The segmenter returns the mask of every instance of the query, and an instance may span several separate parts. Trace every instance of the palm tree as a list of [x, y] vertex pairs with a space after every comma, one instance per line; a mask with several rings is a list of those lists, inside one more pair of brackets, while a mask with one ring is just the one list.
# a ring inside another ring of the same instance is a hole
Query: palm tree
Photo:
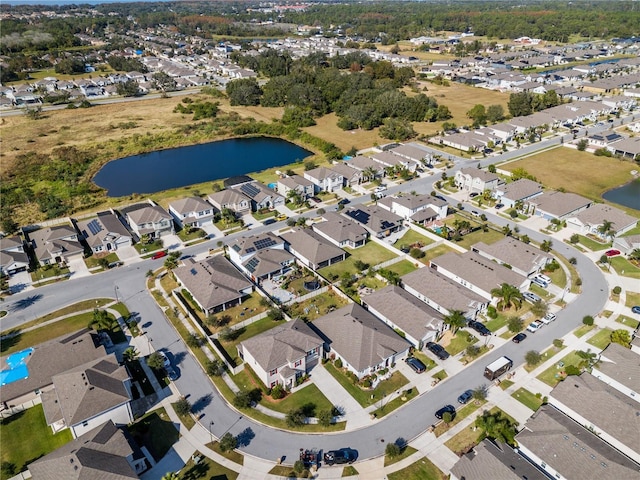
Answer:
[[506, 283], [502, 283], [499, 288], [495, 288], [490, 292], [492, 296], [501, 299], [497, 302], [497, 306], [500, 310], [509, 309], [512, 305], [519, 309], [522, 304], [523, 296], [519, 289]]
[[173, 472], [168, 472], [163, 476], [162, 476], [161, 480], [177, 480], [179, 479], [179, 475], [177, 473]]
[[448, 325], [452, 328], [452, 332], [454, 336], [458, 329], [466, 325], [467, 321], [466, 317], [465, 317], [463, 312], [459, 310], [452, 310], [449, 314], [443, 318], [444, 323]]
[[551, 240], [545, 240], [541, 243], [540, 248], [541, 250], [545, 252], [550, 252], [552, 248], [552, 244], [553, 245]]
[[302, 204], [303, 200], [301, 194], [296, 190], [293, 189], [288, 192], [287, 196], [293, 205], [297, 206]]
[[640, 260], [640, 248], [636, 248], [629, 253], [628, 258], [631, 260]]
[[94, 327], [98, 330], [112, 330], [117, 324], [116, 320], [105, 310], [94, 309], [91, 321], [89, 323], [89, 327]]
[[615, 232], [613, 228], [613, 222], [606, 220], [601, 221], [603, 222], [597, 227], [597, 231], [606, 241], [607, 237], [614, 236]]
[[502, 227], [502, 231], [505, 236], [509, 236], [513, 233], [512, 232], [511, 228], [509, 224], [506, 224], [506, 225]]
[[139, 356], [139, 352], [134, 348], [136, 347], [128, 347], [123, 353], [123, 358], [125, 362], [129, 363], [136, 359]]
[[376, 178], [377, 174], [377, 170], [373, 167], [368, 167], [362, 171], [362, 173], [364, 178], [365, 177], [369, 180], [367, 181], [372, 181]]

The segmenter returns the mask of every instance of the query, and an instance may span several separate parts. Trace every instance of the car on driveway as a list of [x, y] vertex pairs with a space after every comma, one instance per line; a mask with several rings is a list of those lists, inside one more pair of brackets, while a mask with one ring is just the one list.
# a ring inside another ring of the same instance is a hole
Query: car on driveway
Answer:
[[418, 359], [414, 357], [409, 357], [404, 361], [417, 373], [423, 373], [426, 369], [426, 367], [423, 362], [422, 362]]
[[537, 295], [531, 292], [527, 292], [529, 291], [522, 293], [524, 299], [530, 302], [530, 303], [534, 303], [538, 301], [541, 301], [541, 298]]
[[620, 255], [621, 252], [618, 250], [612, 249], [605, 251], [605, 255], [608, 257], [612, 257], [615, 256]]
[[528, 337], [527, 336], [525, 333], [518, 333], [517, 335], [513, 337], [512, 341], [517, 344], [521, 342]]
[[452, 414], [452, 416], [455, 416], [455, 407], [452, 405], [446, 405], [440, 409], [435, 412], [435, 416], [436, 418], [441, 420], [446, 412], [448, 412]]
[[469, 389], [462, 393], [457, 399], [457, 401], [461, 404], [466, 404], [473, 396], [473, 390]]
[[324, 462], [328, 465], [353, 463], [357, 457], [357, 452], [350, 448], [340, 448], [342, 449], [328, 451], [324, 453]]
[[538, 276], [536, 276], [531, 280], [532, 282], [533, 283], [541, 287], [542, 288], [547, 288], [549, 284], [549, 282], [547, 282], [542, 278]]
[[445, 348], [438, 344], [434, 342], [428, 342], [426, 346], [427, 346], [427, 349], [435, 355], [441, 360], [445, 360], [450, 356], [449, 354], [445, 349]]
[[495, 205], [495, 209], [498, 210], [504, 207], [504, 204], [499, 203]]
[[640, 316], [640, 306], [633, 306], [632, 308], [631, 306], [631, 311], [636, 314], [639, 314]]
[[485, 325], [480, 322], [476, 321], [469, 321], [468, 326], [483, 336], [488, 336], [492, 333]]
[[547, 324], [549, 324], [555, 320], [556, 320], [556, 315], [552, 313], [548, 313], [542, 318], [541, 319], [542, 323]]

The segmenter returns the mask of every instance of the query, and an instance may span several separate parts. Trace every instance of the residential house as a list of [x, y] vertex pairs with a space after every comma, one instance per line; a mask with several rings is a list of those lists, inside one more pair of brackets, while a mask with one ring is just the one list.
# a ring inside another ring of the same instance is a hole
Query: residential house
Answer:
[[[608, 241], [612, 237], [617, 237], [627, 232], [635, 227], [638, 223], [638, 218], [630, 215], [620, 209], [604, 204], [597, 203], [592, 205], [588, 208], [566, 219], [567, 225], [578, 230], [581, 234], [586, 235], [591, 234]], [[599, 230], [602, 226], [605, 220], [612, 223], [611, 232], [602, 232]]]
[[391, 328], [404, 333], [404, 338], [410, 342], [413, 346], [420, 350], [430, 341], [435, 341], [444, 329], [443, 314], [439, 312], [398, 286], [391, 285], [362, 297], [363, 306], [378, 317]]
[[415, 170], [422, 164], [410, 159], [405, 156], [395, 155], [390, 151], [383, 151], [372, 155], [372, 159], [380, 164], [383, 168], [406, 169], [411, 172], [415, 172]]
[[131, 397], [129, 375], [124, 366], [120, 366], [114, 354], [110, 354], [74, 369], [56, 375], [52, 378], [53, 388], [43, 393], [41, 397], [46, 421], [55, 433], [68, 428], [75, 439], [109, 420], [118, 425], [127, 425], [134, 420], [130, 404]]
[[140, 238], [145, 235], [153, 239], [161, 238], [163, 236], [175, 233], [173, 218], [168, 212], [158, 205], [151, 203], [147, 204], [139, 204], [122, 210], [130, 227]]
[[344, 177], [339, 173], [330, 168], [324, 167], [317, 167], [317, 168], [304, 172], [304, 178], [312, 182], [314, 185], [315, 192], [332, 192], [343, 187], [344, 183]]
[[630, 137], [625, 139], [621, 140], [610, 146], [610, 150], [613, 150], [614, 155], [632, 159], [633, 160], [637, 160], [640, 156], [640, 137]]
[[363, 176], [362, 172], [346, 163], [340, 162], [333, 164], [330, 170], [332, 170], [343, 177], [343, 187], [348, 186], [352, 186], [360, 184], [362, 182]]
[[591, 372], [591, 375], [629, 397], [636, 400], [640, 399], [640, 375], [637, 374], [640, 370], [640, 354], [633, 350], [625, 347], [617, 343], [611, 342], [600, 354], [599, 361]]
[[523, 204], [523, 206], [531, 199], [543, 194], [543, 186], [535, 181], [523, 178], [510, 183], [500, 185], [494, 190], [493, 195], [496, 199], [498, 203], [502, 203], [507, 208], [515, 208], [516, 204]]
[[535, 215], [539, 216], [547, 220], [557, 219], [558, 220], [564, 220], [575, 215], [591, 206], [592, 201], [576, 194], [556, 191], [546, 192], [529, 200], [528, 203], [533, 206]]
[[640, 249], [640, 234], [635, 234], [622, 237], [615, 237], [612, 244], [613, 248], [620, 250], [623, 253], [629, 255], [634, 249]]
[[238, 346], [238, 354], [255, 373], [267, 388], [273, 388], [277, 383], [289, 389], [295, 386], [298, 379], [308, 373], [310, 368], [315, 365], [322, 354], [323, 341], [302, 319], [296, 319], [279, 325], [242, 342]]
[[353, 168], [358, 170], [362, 172], [362, 181], [371, 181], [375, 179], [370, 177], [370, 171], [376, 177], [382, 177], [384, 173], [383, 166], [379, 163], [373, 160], [369, 157], [359, 155], [349, 160], [348, 164]]
[[207, 198], [210, 203], [217, 209], [220, 211], [227, 209], [232, 211], [237, 215], [243, 215], [251, 211], [251, 200], [240, 192], [234, 189], [229, 188], [224, 190], [210, 194]]
[[401, 145], [388, 151], [390, 151], [393, 154], [401, 157], [412, 164], [415, 164], [417, 168], [421, 167], [426, 161], [430, 163], [431, 159], [431, 154], [427, 151], [412, 145]]
[[206, 225], [212, 225], [215, 213], [213, 206], [202, 198], [196, 196], [192, 196], [174, 201], [169, 204], [169, 212], [173, 217], [179, 228], [183, 228], [187, 226], [191, 227], [200, 228]]
[[446, 316], [457, 310], [462, 312], [467, 319], [475, 319], [478, 313], [484, 311], [490, 302], [478, 294], [462, 286], [458, 283], [430, 268], [420, 268], [401, 277], [402, 285], [405, 290], [438, 312]]
[[477, 253], [469, 251], [462, 254], [450, 252], [444, 254], [431, 260], [431, 267], [440, 273], [488, 300], [492, 300], [491, 290], [505, 283], [525, 291], [530, 285], [530, 280], [526, 277]]
[[[640, 465], [618, 451], [597, 435], [583, 427], [551, 405], [543, 405], [525, 424], [523, 429], [517, 434], [518, 452], [534, 463], [551, 478], [561, 480], [581, 479], [586, 480], [619, 479], [631, 479], [640, 477]], [[608, 406], [604, 405], [603, 412], [612, 416]]]
[[472, 131], [467, 132], [462, 132], [445, 135], [441, 137], [433, 137], [430, 141], [434, 143], [439, 143], [466, 152], [473, 152], [484, 151], [484, 149], [488, 147], [489, 143], [499, 139], [497, 136], [488, 137], [483, 135], [480, 135]]
[[398, 215], [407, 220], [411, 219], [416, 213], [426, 210], [430, 210], [428, 217], [435, 219], [444, 219], [447, 215], [448, 209], [448, 205], [446, 201], [434, 196], [423, 194], [425, 195], [406, 195], [395, 197], [388, 196], [383, 198], [378, 201], [378, 205], [386, 210]]
[[464, 190], [470, 193], [481, 193], [486, 190], [493, 191], [499, 186], [502, 181], [498, 175], [473, 167], [466, 167], [457, 171], [455, 175], [455, 184], [460, 190]]
[[112, 252], [124, 247], [132, 245], [132, 235], [119, 218], [113, 211], [106, 211], [97, 213], [97, 217], [76, 222], [76, 229], [78, 230], [80, 239], [85, 241], [93, 253]]
[[347, 369], [353, 373], [360, 379], [381, 369], [390, 367], [407, 354], [410, 344], [393, 330], [358, 304], [350, 304], [315, 320], [312, 324], [324, 341], [324, 347], [329, 357], [340, 358]]
[[363, 227], [347, 218], [334, 212], [330, 212], [323, 215], [324, 221], [315, 223], [312, 226], [313, 230], [321, 236], [325, 238], [335, 245], [341, 248], [346, 247], [353, 248], [357, 248], [365, 245], [369, 235], [368, 231]]
[[173, 272], [179, 284], [187, 290], [201, 309], [208, 315], [220, 312], [242, 303], [243, 299], [253, 291], [253, 285], [231, 262], [221, 255], [217, 255], [198, 262], [192, 258], [186, 259], [183, 265], [176, 268]]
[[[588, 143], [591, 146], [601, 148], [608, 148], [611, 144], [623, 139], [624, 137], [618, 133], [612, 130], [592, 134], [587, 137]], [[610, 149], [615, 150], [615, 145]]]
[[314, 195], [314, 184], [309, 180], [299, 175], [292, 175], [290, 176], [285, 176], [278, 179], [277, 186], [278, 193], [284, 197], [289, 199], [290, 192], [295, 191], [298, 193], [303, 201]]
[[10, 275], [27, 270], [29, 263], [29, 259], [27, 254], [24, 250], [24, 243], [21, 237], [17, 236], [13, 236], [9, 237], [0, 237], [0, 275]]
[[229, 252], [229, 256], [232, 262], [256, 282], [274, 276], [282, 275], [295, 261], [294, 256], [289, 252], [285, 251], [285, 241], [271, 232], [266, 232], [261, 234], [238, 238], [230, 245]]
[[231, 187], [238, 190], [243, 194], [251, 201], [251, 207], [253, 211], [257, 211], [265, 209], [272, 209], [285, 204], [285, 198], [277, 193], [276, 191], [257, 181], [252, 181], [252, 182], [240, 184], [233, 187]]
[[542, 270], [546, 265], [552, 261], [552, 256], [531, 244], [527, 244], [512, 237], [506, 237], [490, 245], [488, 245], [483, 242], [479, 242], [471, 246], [471, 250], [483, 257], [502, 265], [508, 265], [515, 272], [526, 277], [534, 275]]
[[313, 270], [317, 270], [344, 260], [346, 257], [346, 252], [340, 248], [331, 243], [322, 236], [314, 231], [304, 228], [297, 228], [280, 235], [286, 242], [286, 249], [297, 257], [302, 264]]
[[403, 220], [402, 217], [387, 210], [377, 205], [363, 206], [347, 209], [344, 213], [345, 215], [359, 223], [371, 233], [379, 238], [385, 237], [401, 229]]
[[65, 264], [77, 259], [82, 259], [84, 252], [84, 248], [79, 241], [76, 230], [71, 225], [60, 225], [62, 226], [48, 227], [28, 233], [28, 239], [34, 251], [36, 258], [41, 264], [48, 265], [65, 262]]
[[59, 479], [76, 480], [81, 480], [90, 478], [104, 480], [137, 480], [140, 474], [148, 468], [147, 462], [144, 455], [136, 443], [124, 430], [116, 427], [112, 421], [108, 421], [101, 425], [29, 464], [29, 472], [33, 480], [55, 480]]

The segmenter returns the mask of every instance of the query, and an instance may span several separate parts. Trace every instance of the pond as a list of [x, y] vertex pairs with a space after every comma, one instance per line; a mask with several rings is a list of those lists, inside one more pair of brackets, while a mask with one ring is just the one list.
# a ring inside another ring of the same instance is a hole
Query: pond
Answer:
[[622, 186], [608, 191], [603, 194], [603, 198], [611, 202], [638, 210], [640, 210], [640, 178], [633, 181]]
[[312, 155], [310, 151], [282, 139], [261, 137], [250, 137], [224, 140], [203, 144], [164, 150], [124, 158], [112, 161], [103, 166], [93, 179], [97, 185], [107, 190], [109, 197], [116, 197], [138, 193], [146, 194], [259, 171], [276, 166], [288, 165]]

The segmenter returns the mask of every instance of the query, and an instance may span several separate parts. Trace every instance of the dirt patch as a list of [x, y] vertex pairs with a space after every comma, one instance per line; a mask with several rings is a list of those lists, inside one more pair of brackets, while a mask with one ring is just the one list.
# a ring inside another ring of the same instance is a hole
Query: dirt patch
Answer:
[[454, 337], [451, 330], [446, 330], [443, 334], [438, 343], [442, 346], [446, 348], [450, 344]]

